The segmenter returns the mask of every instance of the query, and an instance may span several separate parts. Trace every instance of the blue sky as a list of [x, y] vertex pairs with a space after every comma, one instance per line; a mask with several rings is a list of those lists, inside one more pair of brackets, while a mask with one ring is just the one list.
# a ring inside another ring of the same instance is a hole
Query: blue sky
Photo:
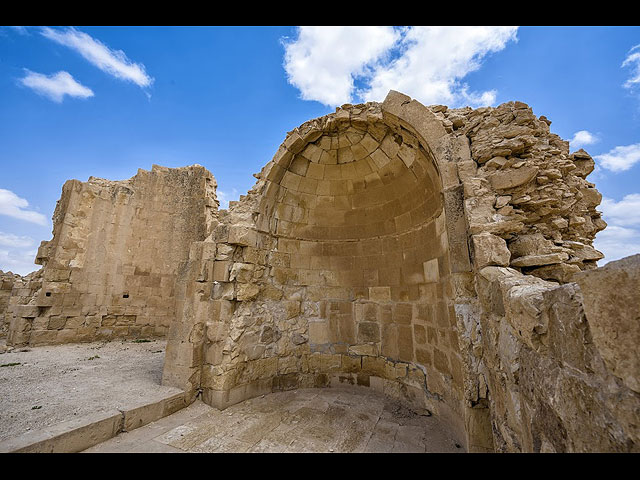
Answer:
[[509, 28], [346, 27], [316, 28], [276, 27], [0, 27], [0, 269], [25, 274], [39, 267], [32, 263], [40, 241], [51, 239], [51, 217], [63, 183], [72, 178], [86, 181], [90, 175], [111, 179], [125, 179], [154, 164], [175, 167], [198, 163], [208, 168], [218, 180], [220, 200], [236, 199], [254, 184], [253, 174], [269, 161], [289, 130], [312, 118], [330, 113], [341, 103], [382, 100], [390, 87], [399, 90], [428, 105], [438, 103], [453, 107], [493, 105], [516, 99], [528, 103], [537, 115], [545, 115], [552, 121], [551, 130], [571, 142], [571, 149], [585, 148], [596, 159], [597, 169], [589, 178], [605, 197], [600, 208], [610, 226], [597, 236], [595, 246], [606, 254], [605, 262], [640, 252], [640, 27], [531, 27]]

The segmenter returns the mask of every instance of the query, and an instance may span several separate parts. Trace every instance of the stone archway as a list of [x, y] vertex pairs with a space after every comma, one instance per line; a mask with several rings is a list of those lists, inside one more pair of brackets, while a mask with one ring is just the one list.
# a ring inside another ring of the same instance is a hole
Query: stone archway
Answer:
[[273, 160], [264, 167], [253, 190], [231, 207], [207, 241], [194, 243], [177, 292], [182, 314], [170, 329], [164, 383], [192, 390], [202, 389], [204, 401], [220, 408], [272, 391], [345, 383], [370, 386], [420, 408], [447, 418], [463, 442], [465, 438], [464, 379], [463, 357], [459, 344], [452, 271], [470, 270], [461, 194], [458, 184], [452, 191], [446, 154], [453, 154], [441, 124], [427, 108], [393, 91], [383, 104], [345, 105], [335, 113], [306, 123], [289, 133]]

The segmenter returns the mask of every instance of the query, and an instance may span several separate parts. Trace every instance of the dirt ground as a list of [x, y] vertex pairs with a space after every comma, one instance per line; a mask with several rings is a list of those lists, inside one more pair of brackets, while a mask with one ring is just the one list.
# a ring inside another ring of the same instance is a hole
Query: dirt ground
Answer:
[[159, 399], [168, 388], [160, 385], [166, 344], [166, 340], [153, 340], [142, 343], [129, 340], [120, 341], [23, 348], [0, 354], [0, 441], [31, 431], [92, 413], [120, 408]]

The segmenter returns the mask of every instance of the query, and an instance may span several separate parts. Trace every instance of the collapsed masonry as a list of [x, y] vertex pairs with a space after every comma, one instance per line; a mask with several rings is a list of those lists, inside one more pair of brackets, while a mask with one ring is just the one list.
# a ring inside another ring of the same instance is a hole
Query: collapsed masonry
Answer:
[[584, 150], [569, 155], [569, 144], [549, 131], [550, 122], [519, 101], [477, 110], [425, 106], [393, 90], [382, 103], [346, 105], [329, 115], [307, 122], [289, 133], [273, 159], [263, 168], [254, 187], [227, 210], [218, 210], [215, 179], [201, 166], [170, 169], [155, 166], [127, 181], [113, 182], [92, 178], [86, 183], [67, 181], [54, 214], [54, 239], [41, 245], [37, 260], [43, 269], [13, 283], [7, 311], [8, 345], [34, 345], [168, 334], [163, 383], [183, 389], [219, 408], [274, 391], [345, 383], [369, 386], [445, 419], [469, 451], [640, 451], [640, 362], [636, 347], [639, 341], [640, 255], [595, 269], [602, 254], [591, 246], [595, 234], [607, 226], [595, 209], [602, 197], [586, 179], [595, 164]]

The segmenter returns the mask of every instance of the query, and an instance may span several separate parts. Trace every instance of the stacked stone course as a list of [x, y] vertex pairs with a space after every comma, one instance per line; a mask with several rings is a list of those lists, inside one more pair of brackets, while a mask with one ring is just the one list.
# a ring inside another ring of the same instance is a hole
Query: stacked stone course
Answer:
[[21, 281], [22, 277], [20, 275], [9, 272], [4, 272], [0, 269], [0, 338], [6, 338], [9, 326], [9, 322], [6, 318], [6, 314], [9, 305], [13, 287], [15, 283]]
[[159, 336], [164, 336], [175, 311], [173, 292], [177, 270], [184, 261], [190, 242], [207, 236], [216, 207], [214, 178], [201, 166], [174, 169], [155, 166], [151, 172], [140, 170], [136, 176], [127, 181], [110, 181], [92, 177], [85, 184], [74, 179], [66, 182], [53, 216], [53, 240], [41, 244], [35, 261], [43, 268], [15, 283], [7, 316], [11, 323], [8, 341], [13, 346], [51, 344]]
[[[594, 235], [607, 226], [596, 209], [603, 197], [585, 177], [594, 170], [594, 160], [582, 149], [570, 154], [569, 143], [549, 131], [550, 121], [544, 117], [537, 118], [530, 107], [520, 102], [508, 102], [496, 108], [464, 109], [448, 109], [442, 106], [432, 107], [451, 135], [464, 135], [469, 139], [472, 161], [458, 163], [460, 178], [464, 185], [471, 235], [482, 234], [484, 238], [471, 237], [481, 253], [490, 241], [496, 246], [490, 250], [500, 253], [500, 258], [487, 263], [487, 259], [481, 258], [481, 263], [512, 267], [528, 274], [563, 283], [570, 281], [572, 275], [582, 270], [594, 268], [603, 255], [592, 247]], [[508, 250], [498, 247], [499, 240], [487, 238], [487, 234], [495, 235], [506, 241]]]

